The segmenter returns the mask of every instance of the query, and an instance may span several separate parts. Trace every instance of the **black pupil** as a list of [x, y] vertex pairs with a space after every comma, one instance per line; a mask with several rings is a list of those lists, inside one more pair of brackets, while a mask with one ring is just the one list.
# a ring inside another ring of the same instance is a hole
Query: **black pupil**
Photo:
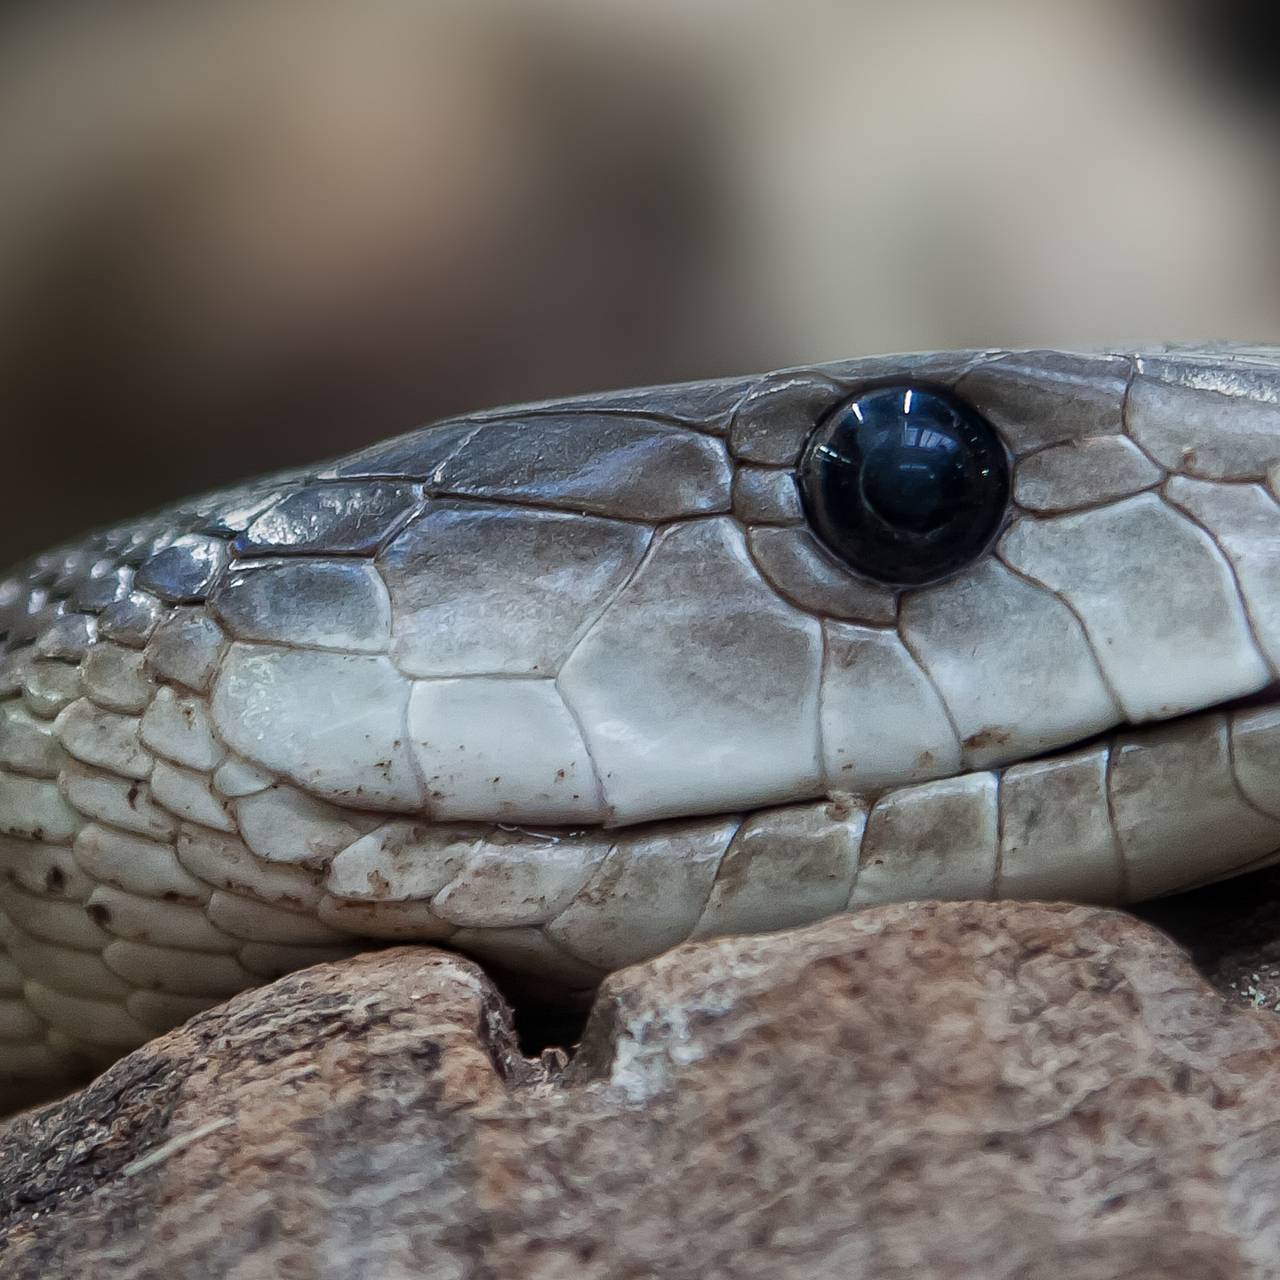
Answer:
[[856, 571], [877, 580], [905, 585], [929, 582], [957, 571], [984, 551], [1001, 523], [1007, 505], [1009, 480], [1007, 455], [997, 434], [972, 408], [940, 392], [925, 388], [897, 386], [874, 389], [842, 406], [815, 431], [800, 463], [799, 481], [817, 535]]
[[964, 494], [964, 460], [951, 437], [930, 429], [909, 433], [887, 433], [868, 453], [862, 473], [863, 493], [872, 510], [891, 525], [924, 533], [945, 524]]

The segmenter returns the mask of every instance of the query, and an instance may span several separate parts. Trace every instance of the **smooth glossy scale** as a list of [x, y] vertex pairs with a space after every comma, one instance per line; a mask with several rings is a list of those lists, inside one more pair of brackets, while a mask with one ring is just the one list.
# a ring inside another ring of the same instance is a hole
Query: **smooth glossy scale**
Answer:
[[873, 389], [840, 407], [815, 429], [800, 461], [798, 479], [813, 530], [832, 551], [858, 573], [875, 580], [898, 585], [918, 585], [944, 578], [972, 562], [987, 548], [1003, 521], [1009, 498], [1010, 470], [1006, 448], [992, 427], [970, 407], [935, 390], [898, 385]]

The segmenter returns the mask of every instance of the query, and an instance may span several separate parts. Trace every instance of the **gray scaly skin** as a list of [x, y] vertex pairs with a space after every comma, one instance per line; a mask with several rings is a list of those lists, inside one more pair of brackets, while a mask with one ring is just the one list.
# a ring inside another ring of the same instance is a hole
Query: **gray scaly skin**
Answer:
[[[1270, 862], [1280, 847], [1280, 711], [1267, 700], [1280, 660], [1280, 355], [1255, 348], [1100, 354], [984, 351], [893, 357], [500, 410], [442, 423], [322, 467], [203, 498], [34, 559], [0, 585], [0, 1090], [48, 1092], [243, 988], [381, 939], [441, 943], [562, 988], [588, 989], [602, 974], [690, 938], [790, 926], [868, 904], [923, 897], [1046, 897], [1117, 903], [1168, 892]], [[946, 582], [902, 592], [855, 576], [812, 536], [792, 472], [815, 422], [860, 389], [887, 379], [948, 388], [993, 423], [1015, 463], [1011, 516], [991, 550]]]

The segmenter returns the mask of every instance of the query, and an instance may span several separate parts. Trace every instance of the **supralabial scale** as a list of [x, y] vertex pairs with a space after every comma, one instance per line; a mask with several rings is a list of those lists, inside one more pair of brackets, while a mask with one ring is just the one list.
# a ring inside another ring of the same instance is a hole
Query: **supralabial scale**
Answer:
[[694, 937], [782, 928], [893, 899], [1016, 897], [1124, 903], [1234, 874], [1280, 857], [1280, 505], [1280, 351], [1242, 347], [1100, 354], [982, 351], [890, 357], [502, 409], [437, 424], [330, 464], [198, 499], [39, 557], [0, 582], [0, 1080], [6, 1098], [52, 1091], [236, 992], [307, 964], [386, 940], [442, 944], [560, 991], [587, 990], [604, 974]]

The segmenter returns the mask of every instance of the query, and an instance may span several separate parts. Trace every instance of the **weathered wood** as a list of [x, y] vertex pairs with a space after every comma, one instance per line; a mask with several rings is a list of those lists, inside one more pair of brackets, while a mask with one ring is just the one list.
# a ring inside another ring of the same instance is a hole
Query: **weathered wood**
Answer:
[[520, 1057], [501, 1000], [473, 964], [435, 951], [403, 948], [313, 969], [237, 998], [127, 1058], [79, 1095], [14, 1121], [0, 1139], [0, 1272], [7, 1277], [506, 1277], [1054, 1277], [1280, 1276], [1280, 1020], [1221, 1000], [1170, 941], [1121, 913], [1058, 906], [966, 903], [885, 908], [791, 933], [689, 945], [611, 979], [601, 993], [577, 1058], [564, 1070]]

